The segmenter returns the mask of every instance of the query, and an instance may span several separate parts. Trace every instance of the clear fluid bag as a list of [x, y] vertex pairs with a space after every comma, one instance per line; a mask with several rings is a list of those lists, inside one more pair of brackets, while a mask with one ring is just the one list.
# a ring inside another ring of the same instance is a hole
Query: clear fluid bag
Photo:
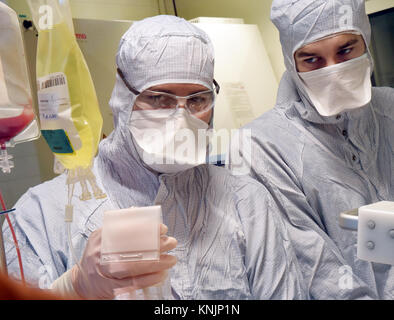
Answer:
[[40, 137], [40, 132], [36, 115], [34, 110], [30, 84], [26, 59], [20, 24], [17, 14], [5, 4], [0, 2], [0, 146], [1, 150], [0, 161], [0, 166], [5, 173], [10, 173], [13, 166], [12, 156], [8, 155], [6, 147], [12, 147], [19, 143], [31, 141]]

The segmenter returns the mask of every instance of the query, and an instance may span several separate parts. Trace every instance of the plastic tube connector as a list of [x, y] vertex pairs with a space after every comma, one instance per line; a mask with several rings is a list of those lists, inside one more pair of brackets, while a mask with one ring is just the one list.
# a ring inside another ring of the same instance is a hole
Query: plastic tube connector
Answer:
[[93, 191], [93, 194], [96, 199], [102, 199], [106, 197], [106, 194], [101, 190], [97, 184], [96, 179], [93, 173], [89, 168], [87, 171], [87, 180], [89, 183]]
[[73, 206], [71, 205], [66, 205], [65, 210], [65, 222], [72, 222], [73, 220]]
[[88, 187], [89, 184], [93, 192], [93, 196], [97, 199], [102, 199], [106, 197], [106, 194], [101, 190], [97, 184], [96, 179], [90, 167], [86, 168], [78, 167], [77, 169], [69, 170], [66, 184], [71, 185], [75, 184], [79, 182], [81, 186], [82, 192], [80, 198], [82, 201], [86, 201], [92, 199], [92, 195]]
[[0, 161], [0, 166], [4, 174], [5, 173], [11, 173], [11, 169], [14, 168], [14, 162], [10, 160], [14, 157], [11, 155], [9, 155], [5, 146], [1, 146]]
[[80, 184], [81, 184], [82, 192], [80, 198], [82, 201], [86, 201], [92, 199], [92, 196], [88, 189], [87, 182], [86, 184], [86, 179], [85, 177], [81, 177]]

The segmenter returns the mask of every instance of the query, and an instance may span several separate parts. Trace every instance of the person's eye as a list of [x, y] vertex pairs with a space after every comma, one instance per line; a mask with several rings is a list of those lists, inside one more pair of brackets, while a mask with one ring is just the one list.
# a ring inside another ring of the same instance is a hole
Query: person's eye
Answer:
[[313, 57], [311, 58], [305, 59], [304, 62], [306, 62], [308, 64], [312, 64], [316, 63], [319, 59], [318, 57]]
[[337, 53], [342, 56], [343, 56], [348, 54], [352, 52], [353, 48], [346, 48], [341, 50]]
[[193, 97], [189, 99], [189, 102], [194, 104], [198, 104], [203, 103], [206, 101], [205, 97], [199, 96], [197, 97]]
[[169, 96], [164, 94], [160, 94], [162, 95], [151, 95], [150, 102], [151, 100], [151, 104], [157, 107], [164, 108], [174, 108], [177, 104], [177, 100], [176, 100]]
[[154, 102], [158, 102], [162, 100], [164, 96], [162, 95], [150, 95], [145, 97], [150, 101]]

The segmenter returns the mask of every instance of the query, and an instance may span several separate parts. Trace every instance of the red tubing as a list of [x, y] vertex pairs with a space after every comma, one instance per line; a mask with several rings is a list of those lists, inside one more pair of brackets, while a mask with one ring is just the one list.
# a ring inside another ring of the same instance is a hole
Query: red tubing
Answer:
[[[22, 262], [21, 255], [17, 239], [10, 219], [8, 215], [9, 214], [5, 214], [6, 219], [11, 231], [13, 239], [17, 253], [20, 271], [21, 275], [21, 279], [23, 284], [26, 285], [23, 268]], [[2, 195], [1, 190], [0, 193], [0, 200], [3, 211], [5, 211], [7, 210]]]

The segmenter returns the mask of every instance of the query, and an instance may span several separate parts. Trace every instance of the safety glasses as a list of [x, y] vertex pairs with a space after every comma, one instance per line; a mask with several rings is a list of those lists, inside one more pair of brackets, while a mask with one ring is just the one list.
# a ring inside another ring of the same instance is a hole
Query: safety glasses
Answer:
[[213, 82], [216, 90], [209, 90], [200, 92], [187, 96], [182, 97], [167, 93], [148, 90], [141, 92], [129, 85], [120, 69], [118, 68], [117, 72], [129, 90], [137, 96], [135, 104], [140, 110], [174, 109], [174, 113], [181, 105], [189, 112], [194, 115], [208, 111], [215, 105], [216, 95], [220, 92], [220, 87], [214, 79]]

